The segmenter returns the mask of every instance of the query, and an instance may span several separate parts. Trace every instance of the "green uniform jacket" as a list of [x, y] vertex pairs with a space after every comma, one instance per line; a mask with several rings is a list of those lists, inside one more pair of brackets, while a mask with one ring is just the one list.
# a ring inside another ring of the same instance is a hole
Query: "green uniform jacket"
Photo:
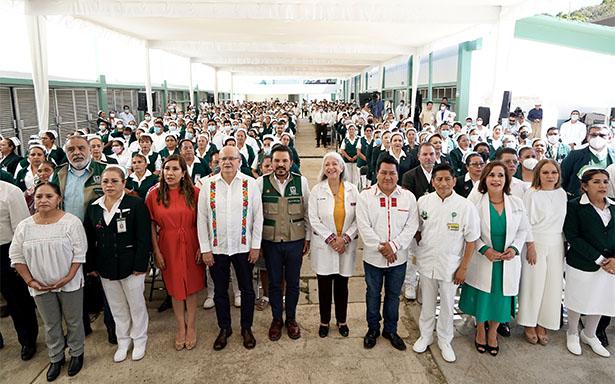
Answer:
[[22, 159], [22, 158], [13, 152], [12, 152], [0, 162], [0, 169], [4, 170], [14, 176], [17, 166]]
[[[102, 188], [100, 184], [102, 173], [106, 167], [106, 164], [92, 160], [88, 168], [90, 172], [84, 186], [84, 199], [86, 211], [89, 204], [94, 199], [103, 195]], [[51, 181], [59, 186], [63, 194], [66, 186], [69, 164], [67, 163], [56, 168]]]
[[134, 191], [138, 194], [141, 199], [145, 200], [146, 197], [149, 190], [159, 182], [159, 176], [155, 175], [156, 174], [151, 174], [141, 181], [140, 185], [130, 177], [126, 178], [126, 188]]
[[[151, 237], [150, 216], [146, 206], [142, 199], [128, 195], [124, 195], [117, 212], [107, 226], [103, 217], [103, 207], [90, 201], [85, 215], [84, 224], [88, 241], [88, 250], [86, 256], [86, 271], [97, 271], [101, 277], [112, 280], [119, 280], [127, 277], [134, 272], [147, 272], [151, 245]], [[119, 234], [117, 221], [121, 216], [125, 221], [125, 232]]]
[[612, 203], [609, 207], [611, 214], [611, 219], [605, 228], [599, 215], [591, 204], [580, 204], [581, 197], [577, 197], [569, 201], [567, 205], [567, 211], [563, 229], [566, 239], [569, 243], [570, 247], [566, 253], [566, 261], [568, 265], [580, 270], [590, 272], [597, 271], [601, 267], [594, 262], [601, 256], [615, 258], [615, 204]]
[[179, 148], [175, 148], [175, 149], [172, 154], [166, 147], [160, 151], [159, 154], [161, 156], [162, 160], [162, 162], [164, 162], [166, 158], [172, 155], [180, 155]]

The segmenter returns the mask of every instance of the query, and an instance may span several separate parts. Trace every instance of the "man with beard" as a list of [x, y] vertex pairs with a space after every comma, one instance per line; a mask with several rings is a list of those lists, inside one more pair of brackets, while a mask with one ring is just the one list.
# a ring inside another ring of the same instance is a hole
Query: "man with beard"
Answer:
[[311, 235], [308, 214], [309, 186], [306, 178], [290, 171], [293, 164], [291, 151], [287, 146], [278, 144], [273, 147], [271, 153], [273, 165], [273, 172], [259, 178], [258, 183], [262, 193], [263, 213], [262, 248], [269, 277], [269, 296], [273, 318], [269, 331], [269, 340], [276, 341], [280, 339], [283, 326], [282, 279], [286, 281], [285, 303], [286, 325], [289, 338], [294, 339], [300, 338], [300, 329], [296, 319], [296, 309], [299, 296], [299, 279], [303, 255], [308, 251]]

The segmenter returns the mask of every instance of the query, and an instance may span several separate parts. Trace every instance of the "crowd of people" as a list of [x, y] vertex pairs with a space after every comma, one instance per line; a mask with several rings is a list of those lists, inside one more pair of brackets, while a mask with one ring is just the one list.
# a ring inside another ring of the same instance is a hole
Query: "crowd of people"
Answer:
[[[60, 140], [56, 131], [46, 131], [29, 139], [24, 159], [18, 154], [19, 140], [13, 136], [0, 140], [0, 238], [2, 266], [2, 290], [21, 345], [21, 358], [28, 361], [35, 354], [38, 331], [37, 313], [42, 317], [50, 364], [46, 380], [53, 381], [60, 375], [68, 347], [68, 376], [75, 376], [83, 367], [86, 336], [92, 332], [90, 315], [102, 312], [109, 342], [117, 345], [113, 361], [139, 360], [146, 355], [149, 319], [144, 295], [146, 276], [160, 270], [168, 296], [158, 310], [171, 307], [176, 318], [175, 350], [196, 348], [198, 293], [207, 288], [204, 308], [215, 308], [219, 332], [212, 349], [223, 350], [232, 334], [229, 283], [233, 282], [234, 305], [239, 307], [242, 345], [249, 350], [257, 345], [252, 329], [254, 311], [271, 308], [270, 340], [302, 337], [297, 315], [301, 265], [308, 252], [318, 281], [320, 337], [328, 337], [334, 301], [337, 332], [347, 338], [348, 281], [355, 268], [359, 238], [363, 246], [368, 330], [363, 339], [364, 348], [373, 348], [381, 335], [400, 351], [407, 348], [397, 329], [400, 296], [415, 300], [418, 280], [421, 285], [420, 337], [412, 349], [421, 354], [433, 343], [435, 328], [440, 351], [446, 362], [457, 360], [452, 346], [455, 293], [461, 287], [460, 310], [476, 319], [476, 351], [497, 356], [500, 346], [498, 335], [510, 335], [508, 323], [514, 316], [525, 329], [525, 337], [531, 344], [548, 344], [548, 331], [561, 328], [562, 290], [568, 317], [567, 346], [571, 353], [581, 354], [581, 341], [601, 356], [608, 357], [606, 328], [615, 311], [615, 203], [612, 199], [615, 161], [611, 126], [590, 125], [583, 139], [554, 127], [542, 139], [517, 113], [504, 125], [486, 126], [481, 119], [454, 122], [446, 100], [432, 113], [430, 101], [420, 116], [420, 128], [415, 128], [407, 107], [393, 111], [377, 99], [363, 106], [340, 102], [289, 103], [280, 101], [209, 104], [204, 102], [183, 111], [173, 102], [159, 118], [147, 113], [139, 124], [127, 105], [122, 112], [99, 113], [95, 133], [83, 128]], [[295, 140], [300, 115], [307, 116], [315, 123], [317, 144], [326, 146], [335, 135], [340, 149], [324, 154], [318, 183], [311, 189], [301, 171]], [[265, 294], [257, 297], [252, 280], [256, 266]], [[572, 117], [573, 131], [582, 123]], [[441, 308], [436, 320], [438, 296]], [[584, 329], [578, 327], [582, 314]]]

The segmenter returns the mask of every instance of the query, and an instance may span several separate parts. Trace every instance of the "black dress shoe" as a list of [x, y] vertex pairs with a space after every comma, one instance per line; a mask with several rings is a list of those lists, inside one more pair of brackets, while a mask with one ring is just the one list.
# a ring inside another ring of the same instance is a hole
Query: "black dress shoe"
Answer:
[[85, 336], [86, 336], [90, 335], [93, 331], [89, 322], [84, 322], [84, 330]]
[[256, 346], [256, 341], [252, 332], [250, 328], [246, 328], [241, 330], [241, 334], [243, 338], [243, 346], [247, 349], [252, 349]]
[[107, 330], [108, 338], [108, 342], [113, 345], [117, 345], [117, 337], [115, 331], [116, 330], [108, 329]]
[[407, 350], [406, 349], [406, 345], [402, 338], [396, 333], [383, 332], [382, 335], [385, 339], [388, 339], [393, 347], [401, 351]]
[[48, 382], [54, 381], [59, 375], [61, 371], [61, 367], [63, 366], [65, 362], [64, 358], [58, 362], [54, 363], [51, 363], [47, 372], [46, 377]]
[[84, 355], [83, 353], [79, 356], [75, 357], [71, 357], [68, 367], [67, 374], [68, 372], [68, 376], [74, 376], [79, 373], [83, 366], [84, 360]]
[[36, 345], [32, 346], [27, 346], [23, 345], [21, 349], [21, 358], [23, 361], [27, 361], [31, 359], [35, 354], [36, 352]]
[[170, 295], [167, 295], [157, 310], [159, 312], [163, 312], [171, 308], [172, 308], [172, 304], [171, 297]]
[[232, 334], [232, 330], [230, 329], [221, 329], [214, 343], [213, 348], [213, 349], [217, 351], [221, 350], [225, 348], [227, 344], [227, 340]]
[[364, 348], [369, 349], [373, 348], [376, 345], [377, 339], [380, 335], [380, 334], [379, 330], [368, 330], [368, 331], [364, 337]]
[[602, 345], [605, 348], [609, 346], [609, 341], [605, 330], [597, 330], [596, 333], [596, 337], [598, 338]]
[[324, 326], [325, 325], [320, 325], [319, 328], [318, 333], [319, 337], [324, 338], [328, 336], [329, 331], [329, 327], [328, 325]]
[[347, 325], [339, 325], [338, 323], [338, 330], [341, 336], [346, 337], [350, 336], [349, 335], [349, 329]]
[[511, 333], [508, 321], [504, 323], [500, 323], [497, 329], [497, 333], [504, 337], [510, 337]]

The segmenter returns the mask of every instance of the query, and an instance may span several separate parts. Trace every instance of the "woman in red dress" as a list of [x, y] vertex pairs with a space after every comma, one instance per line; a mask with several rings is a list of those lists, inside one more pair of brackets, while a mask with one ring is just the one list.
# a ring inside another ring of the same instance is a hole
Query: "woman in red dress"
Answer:
[[158, 185], [152, 188], [145, 199], [152, 218], [152, 243], [156, 264], [161, 270], [167, 290], [171, 297], [178, 328], [175, 340], [175, 350], [192, 349], [197, 345], [196, 326], [197, 293], [204, 288], [205, 270], [201, 263], [196, 223], [198, 191], [191, 181], [185, 161], [179, 155], [171, 155], [162, 164], [162, 176]]

